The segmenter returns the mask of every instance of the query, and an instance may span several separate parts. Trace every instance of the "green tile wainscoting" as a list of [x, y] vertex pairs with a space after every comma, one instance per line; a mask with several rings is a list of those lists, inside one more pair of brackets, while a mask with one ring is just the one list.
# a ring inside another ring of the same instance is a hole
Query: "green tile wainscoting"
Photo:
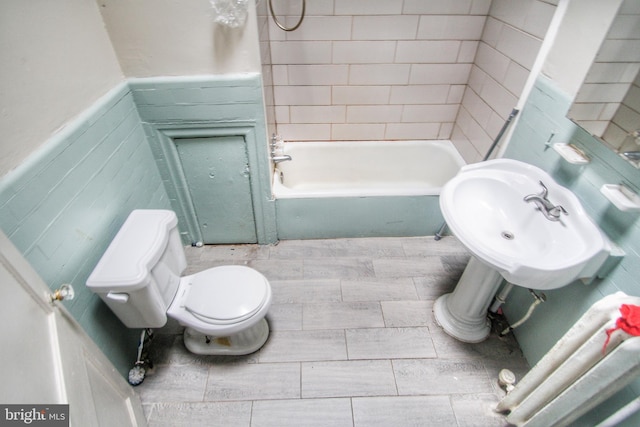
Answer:
[[[510, 143], [504, 156], [533, 164], [547, 171], [562, 185], [570, 189], [578, 196], [586, 211], [612, 241], [623, 249], [626, 254], [619, 265], [605, 278], [586, 285], [579, 281], [557, 290], [546, 291], [547, 301], [538, 307], [531, 318], [514, 332], [526, 358], [532, 366], [536, 363], [594, 302], [606, 295], [619, 291], [635, 296], [640, 295], [640, 221], [637, 213], [622, 212], [615, 207], [599, 192], [602, 184], [617, 184], [624, 182], [637, 192], [640, 188], [640, 171], [624, 160], [593, 137], [565, 117], [572, 100], [547, 77], [539, 77], [531, 94], [521, 112]], [[556, 133], [552, 142], [572, 143], [584, 150], [592, 160], [589, 164], [582, 166], [572, 165], [563, 160], [553, 149], [544, 145], [552, 133]], [[523, 317], [533, 300], [526, 289], [516, 287], [509, 296], [504, 307], [505, 313], [512, 323]], [[599, 409], [612, 411], [640, 394], [640, 381], [637, 381], [604, 404]]]
[[44, 148], [36, 152], [25, 162], [0, 180], [0, 226], [48, 285], [54, 290], [64, 283], [72, 284], [77, 294], [74, 300], [64, 302], [65, 306], [120, 371], [125, 374], [135, 360], [136, 347], [139, 331], [128, 330], [94, 294], [85, 287], [86, 279], [130, 211], [136, 208], [170, 208], [169, 202], [150, 150], [134, 101], [127, 84], [123, 83], [113, 89], [44, 144]]
[[419, 196], [336, 197], [276, 199], [278, 235], [280, 239], [318, 239], [333, 238], [422, 236], [433, 235], [442, 226], [443, 218], [440, 209], [438, 196]]
[[131, 210], [138, 208], [173, 209], [182, 214], [180, 226], [185, 242], [191, 242], [193, 225], [185, 218], [183, 197], [189, 190], [178, 188], [180, 180], [169, 175], [165, 153], [173, 137], [241, 135], [247, 144], [247, 157], [252, 176], [251, 187], [258, 243], [274, 243], [276, 238], [275, 209], [269, 186], [269, 169], [260, 74], [244, 74], [229, 76], [178, 77], [135, 79], [121, 83], [51, 137], [42, 148], [0, 180], [0, 227], [53, 290], [65, 283], [71, 283], [76, 291], [76, 299], [63, 303], [124, 376], [135, 361], [139, 331], [127, 329], [96, 296], [85, 287], [85, 281]]
[[272, 198], [270, 186], [270, 169], [261, 78], [259, 74], [236, 75], [211, 77], [189, 77], [130, 79], [129, 84], [135, 101], [173, 208], [177, 212], [184, 243], [194, 243], [202, 240], [194, 210], [189, 208], [192, 204], [189, 199], [204, 196], [200, 194], [190, 194], [187, 188], [174, 140], [190, 138], [209, 138], [237, 136], [244, 138], [246, 147], [257, 242], [263, 244], [271, 244], [277, 241], [275, 204]]

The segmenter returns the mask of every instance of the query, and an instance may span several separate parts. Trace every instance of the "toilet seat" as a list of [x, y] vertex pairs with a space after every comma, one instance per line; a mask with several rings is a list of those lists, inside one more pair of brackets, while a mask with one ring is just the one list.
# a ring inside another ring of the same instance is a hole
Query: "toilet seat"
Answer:
[[267, 299], [269, 284], [262, 274], [250, 268], [241, 266], [224, 266], [206, 270], [193, 276], [190, 289], [184, 302], [184, 308], [195, 317], [206, 323], [225, 325], [236, 323], [251, 317], [261, 309]]
[[253, 326], [262, 320], [270, 307], [272, 296], [270, 285], [266, 278], [256, 270], [244, 266], [230, 265], [212, 268], [189, 276], [182, 277], [173, 301], [167, 309], [167, 315], [177, 320], [182, 325], [192, 329], [202, 334], [213, 336], [226, 336], [237, 333]]

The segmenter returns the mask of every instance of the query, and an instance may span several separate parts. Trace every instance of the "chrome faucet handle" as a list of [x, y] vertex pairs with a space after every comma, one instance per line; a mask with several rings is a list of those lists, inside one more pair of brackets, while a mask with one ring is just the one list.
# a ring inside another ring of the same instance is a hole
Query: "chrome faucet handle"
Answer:
[[283, 141], [281, 136], [274, 133], [271, 138], [270, 141], [270, 146], [273, 148], [278, 146], [282, 144]]
[[282, 139], [279, 135], [273, 134], [271, 139], [270, 142], [271, 156], [275, 156], [282, 153], [283, 148], [283, 143]]
[[546, 198], [548, 194], [548, 190], [544, 183], [540, 180], [539, 183], [542, 187], [543, 190], [542, 191], [539, 195], [541, 198], [546, 199]]
[[559, 219], [561, 215], [561, 214], [568, 215], [568, 213], [563, 206], [559, 205], [555, 206], [549, 210], [549, 215], [554, 218]]

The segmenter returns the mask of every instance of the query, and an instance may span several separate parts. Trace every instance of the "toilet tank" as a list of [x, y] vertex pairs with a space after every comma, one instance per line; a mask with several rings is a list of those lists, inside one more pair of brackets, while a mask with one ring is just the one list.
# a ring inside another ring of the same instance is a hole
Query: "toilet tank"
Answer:
[[169, 210], [133, 210], [116, 235], [87, 280], [86, 286], [101, 297], [101, 298], [126, 326], [132, 328], [155, 328], [164, 326], [167, 320], [166, 311], [177, 291], [182, 271], [186, 268], [186, 259], [177, 227], [177, 218], [174, 212]]

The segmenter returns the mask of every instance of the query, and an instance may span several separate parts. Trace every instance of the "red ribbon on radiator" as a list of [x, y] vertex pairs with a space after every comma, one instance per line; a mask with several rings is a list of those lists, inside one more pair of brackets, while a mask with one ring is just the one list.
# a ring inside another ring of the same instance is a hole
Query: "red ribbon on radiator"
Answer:
[[606, 330], [607, 338], [603, 347], [603, 355], [606, 351], [606, 348], [614, 331], [621, 329], [631, 335], [636, 336], [640, 336], [640, 306], [624, 304], [619, 309], [621, 316], [616, 321], [616, 327]]

